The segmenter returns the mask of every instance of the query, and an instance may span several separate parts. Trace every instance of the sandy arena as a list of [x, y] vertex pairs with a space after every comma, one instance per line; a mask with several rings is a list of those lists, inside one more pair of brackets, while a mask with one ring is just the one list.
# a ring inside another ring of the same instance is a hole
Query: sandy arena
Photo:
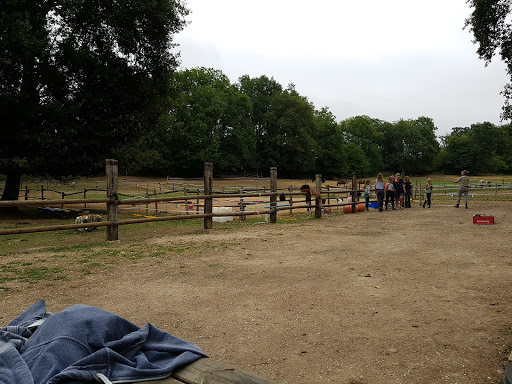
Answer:
[[[17, 282], [2, 294], [0, 321], [1, 327], [38, 299], [46, 299], [49, 311], [56, 312], [76, 303], [94, 305], [118, 314], [141, 326], [148, 322], [179, 337], [195, 342], [211, 357], [284, 384], [335, 383], [350, 384], [433, 383], [496, 384], [502, 376], [512, 341], [510, 240], [512, 233], [512, 202], [472, 202], [469, 210], [453, 208], [453, 202], [435, 202], [430, 210], [415, 205], [412, 209], [327, 216], [318, 220], [292, 220], [277, 224], [255, 224], [239, 227], [218, 224], [208, 233], [199, 228], [159, 230], [152, 237], [135, 241], [120, 234], [120, 241], [110, 245], [104, 252], [124, 252], [135, 246], [168, 250], [159, 256], [135, 259], [124, 258], [84, 275], [71, 271], [66, 281]], [[42, 249], [3, 255], [1, 263], [52, 261], [52, 252]], [[492, 225], [472, 225], [472, 216], [476, 213], [494, 214], [496, 224]], [[54, 264], [72, 262], [54, 258]]]

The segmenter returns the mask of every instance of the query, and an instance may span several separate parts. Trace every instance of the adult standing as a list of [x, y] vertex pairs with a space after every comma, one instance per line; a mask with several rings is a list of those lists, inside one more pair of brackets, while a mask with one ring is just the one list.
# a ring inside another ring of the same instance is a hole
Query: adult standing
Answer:
[[384, 194], [384, 182], [382, 173], [378, 173], [375, 186], [377, 199], [378, 201], [378, 206], [379, 212], [383, 212]]
[[396, 204], [401, 210], [404, 205], [405, 187], [403, 180], [401, 180], [401, 176], [400, 173], [397, 173], [393, 182], [394, 188], [395, 193], [394, 194]]
[[405, 208], [411, 208], [412, 190], [412, 184], [409, 176], [405, 176], [404, 184], [405, 188]]
[[455, 206], [457, 208], [459, 208], [459, 205], [461, 197], [464, 193], [465, 207], [467, 210], [468, 208], [468, 202], [469, 180], [470, 182], [468, 174], [470, 173], [466, 170], [461, 171], [461, 175], [458, 179], [453, 182], [458, 183], [460, 183], [460, 187], [459, 189], [457, 202]]
[[423, 208], [425, 208], [425, 205], [428, 204], [428, 208], [432, 207], [431, 206], [431, 200], [433, 187], [431, 178], [428, 178], [425, 187], [425, 195], [426, 199], [423, 204]]

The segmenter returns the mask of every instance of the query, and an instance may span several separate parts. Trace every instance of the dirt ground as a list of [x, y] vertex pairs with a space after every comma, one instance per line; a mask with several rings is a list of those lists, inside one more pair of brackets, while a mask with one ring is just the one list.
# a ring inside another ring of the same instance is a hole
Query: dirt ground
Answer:
[[[381, 383], [461, 383], [468, 384], [497, 383], [502, 376], [512, 341], [512, 314], [510, 241], [512, 233], [512, 202], [472, 202], [469, 210], [453, 208], [453, 202], [435, 203], [430, 210], [415, 205], [412, 209], [325, 216], [321, 219], [272, 224], [266, 223], [243, 226], [215, 225], [212, 231], [195, 230], [180, 234], [172, 233], [142, 240], [142, 246], [160, 245], [169, 249], [169, 257], [123, 261], [100, 268], [80, 280], [28, 283], [21, 282], [1, 296], [0, 327], [39, 299], [46, 299], [49, 312], [57, 312], [77, 302], [97, 306], [122, 316], [141, 326], [148, 322], [179, 337], [195, 342], [212, 358], [276, 381], [289, 384], [324, 383], [360, 384]], [[476, 212], [495, 215], [495, 225], [472, 225], [472, 217]], [[34, 257], [33, 253], [14, 253], [3, 256], [2, 262]], [[114, 247], [124, 248], [127, 243], [120, 240]], [[173, 252], [179, 244], [183, 251]]]

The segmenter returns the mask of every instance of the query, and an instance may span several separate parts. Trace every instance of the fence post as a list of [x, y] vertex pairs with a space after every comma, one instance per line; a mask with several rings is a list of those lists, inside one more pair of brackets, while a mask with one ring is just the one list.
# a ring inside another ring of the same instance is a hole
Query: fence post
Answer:
[[[271, 211], [270, 216], [270, 223], [276, 223], [277, 221], [277, 195], [273, 195], [271, 196], [270, 197], [270, 207]], [[277, 193], [277, 167], [271, 167], [270, 170], [270, 192]]]
[[[158, 203], [159, 202], [155, 201], [155, 214], [158, 214]], [[154, 192], [155, 198], [158, 198], [157, 191], [156, 193], [156, 188], [154, 188]]]
[[25, 188], [25, 200], [28, 200], [28, 196], [29, 192], [28, 185], [26, 185]]
[[[204, 205], [204, 215], [212, 214], [213, 200], [211, 196], [213, 190], [212, 186], [213, 170], [213, 163], [209, 162], [204, 162], [204, 192], [205, 196]], [[204, 229], [213, 229], [213, 217], [204, 217]], [[210, 197], [207, 197], [208, 194]]]
[[[106, 196], [114, 201], [107, 203], [107, 221], [118, 222], [118, 193], [118, 161], [111, 159], [106, 159]], [[118, 240], [118, 225], [107, 226], [107, 241], [114, 241]]]
[[[149, 215], [149, 205], [146, 201], [145, 206], [145, 214], [148, 215]], [[147, 185], [145, 196], [146, 200], [147, 199], [149, 198], [148, 187]]]
[[322, 175], [320, 174], [316, 174], [315, 178], [316, 184], [316, 188], [320, 193], [320, 197], [316, 197], [315, 202], [315, 218], [321, 218], [322, 216], [322, 199], [321, 195], [322, 183]]
[[[84, 199], [84, 200], [87, 199], [87, 190], [88, 189], [84, 188], [84, 193], [83, 191]], [[84, 202], [84, 208], [87, 208], [87, 204], [88, 203]]]
[[[240, 212], [244, 212], [245, 211], [245, 207], [244, 198], [242, 197], [240, 197], [240, 201], [239, 204], [240, 208]], [[240, 216], [240, 221], [246, 222], [246, 216], [244, 215], [242, 216]], [[244, 193], [243, 186], [242, 186], [239, 191], [240, 194], [242, 194]]]
[[356, 204], [354, 203], [357, 203], [357, 193], [356, 188], [357, 190], [356, 183], [356, 173], [352, 173], [352, 190], [351, 194], [352, 198], [352, 213], [355, 213], [356, 211]]
[[44, 188], [42, 184], [41, 187], [41, 200], [44, 200]]

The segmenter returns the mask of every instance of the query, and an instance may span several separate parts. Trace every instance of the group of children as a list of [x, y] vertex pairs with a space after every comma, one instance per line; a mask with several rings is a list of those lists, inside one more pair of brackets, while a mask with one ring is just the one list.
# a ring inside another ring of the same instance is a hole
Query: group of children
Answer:
[[[375, 185], [379, 211], [388, 210], [389, 201], [391, 204], [392, 210], [406, 208], [411, 208], [412, 186], [409, 176], [405, 176], [405, 180], [402, 180], [399, 172], [394, 176], [396, 177], [390, 176], [387, 182], [385, 183], [382, 173], [378, 173]], [[370, 180], [366, 180], [364, 189], [365, 203], [366, 210], [369, 211], [369, 201], [371, 189]], [[431, 178], [427, 179], [426, 192], [427, 197], [423, 205], [423, 209], [427, 203], [429, 209], [431, 205], [431, 200], [430, 198], [433, 186], [432, 188]]]
[[[389, 177], [385, 184], [382, 173], [378, 173], [375, 186], [379, 212], [388, 209], [388, 203], [391, 202], [392, 210], [396, 210], [395, 206], [400, 209], [404, 208], [411, 208], [412, 186], [409, 176], [405, 176], [405, 180], [402, 182], [400, 173]], [[461, 184], [459, 189], [457, 202], [455, 206], [458, 209], [462, 194], [465, 200], [465, 208], [468, 209], [468, 202], [467, 200], [469, 188], [469, 171], [463, 170], [461, 173], [461, 177], [453, 182]], [[433, 187], [431, 178], [428, 178], [425, 187], [425, 200], [423, 204], [423, 209], [427, 206], [431, 209], [431, 198]], [[365, 206], [367, 212], [369, 209], [369, 203], [371, 188], [370, 180], [366, 180], [364, 190]]]

